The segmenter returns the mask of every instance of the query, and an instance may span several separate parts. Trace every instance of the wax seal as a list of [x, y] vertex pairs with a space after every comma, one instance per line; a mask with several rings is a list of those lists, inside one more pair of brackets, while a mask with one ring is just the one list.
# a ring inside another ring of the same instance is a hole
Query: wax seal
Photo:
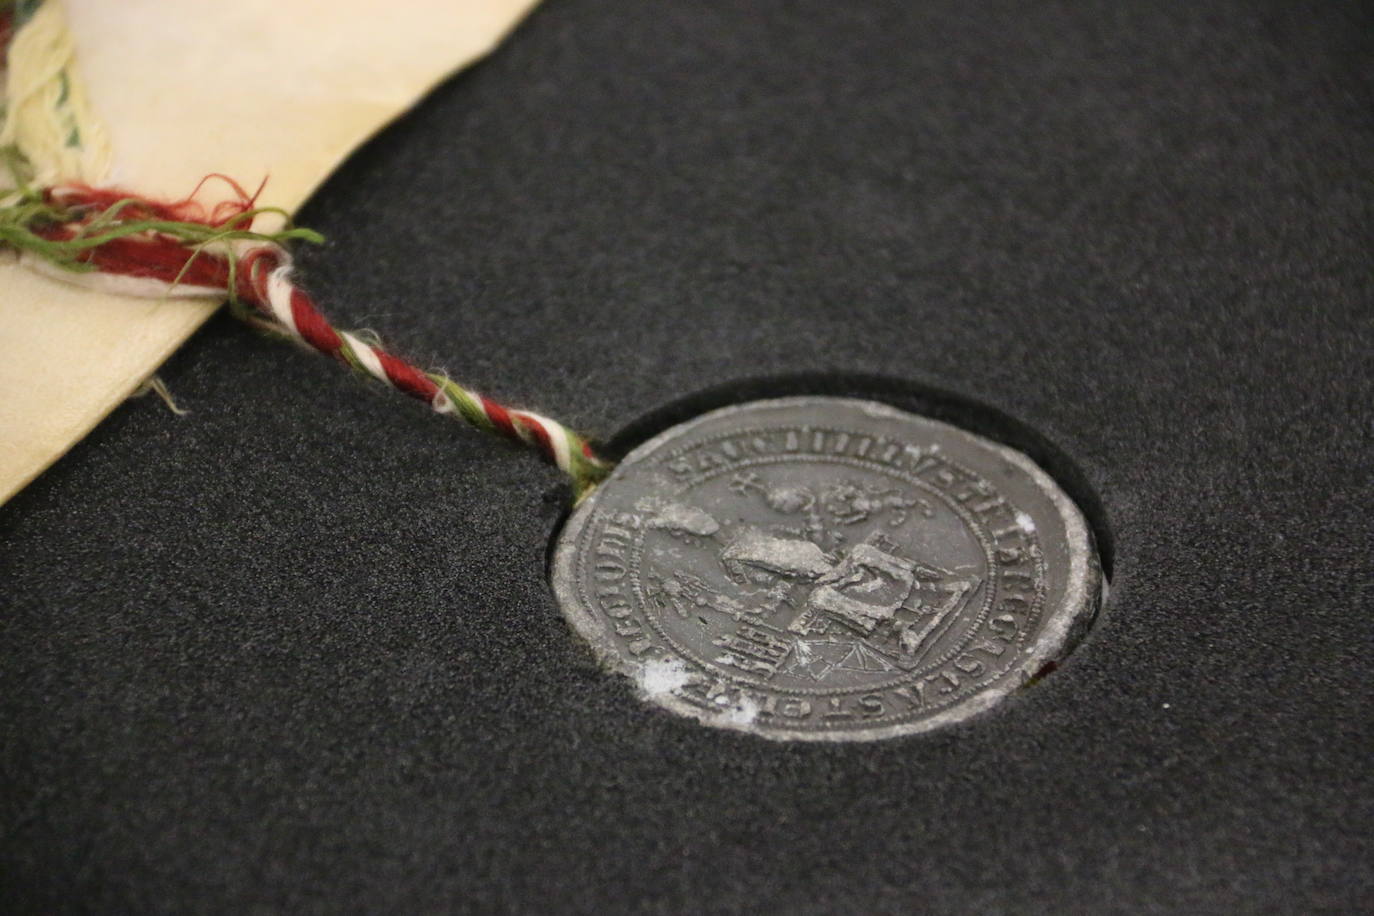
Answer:
[[860, 740], [911, 734], [962, 720], [997, 703], [1067, 652], [1097, 610], [1102, 576], [1090, 533], [1079, 510], [1051, 478], [1022, 453], [954, 427], [865, 400], [808, 397], [755, 402], [715, 411], [669, 430], [634, 450], [567, 521], [557, 547], [552, 580], [561, 609], [607, 667], [630, 677], [647, 700], [711, 726], [734, 728], [777, 740]]

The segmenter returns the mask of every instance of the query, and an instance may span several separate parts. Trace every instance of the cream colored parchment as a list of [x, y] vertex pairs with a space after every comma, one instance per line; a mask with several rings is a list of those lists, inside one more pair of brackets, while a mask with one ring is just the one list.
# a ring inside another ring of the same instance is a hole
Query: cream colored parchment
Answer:
[[[350, 152], [449, 74], [488, 53], [537, 0], [248, 0], [173, 2], [169, 0], [65, 0], [67, 15], [76, 44], [76, 63], [95, 113], [105, 126], [113, 156], [108, 182], [150, 196], [181, 198], [207, 173], [226, 173], [253, 189], [266, 176], [269, 180], [259, 203], [294, 211]], [[132, 392], [215, 310], [213, 303], [182, 299], [146, 300], [94, 292], [34, 273], [11, 260], [0, 264], [0, 503], [6, 500], [44, 470]]]

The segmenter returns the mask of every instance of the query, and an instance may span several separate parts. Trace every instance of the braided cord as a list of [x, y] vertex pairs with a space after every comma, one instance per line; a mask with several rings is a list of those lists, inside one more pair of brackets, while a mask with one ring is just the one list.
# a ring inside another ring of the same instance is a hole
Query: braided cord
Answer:
[[[347, 365], [358, 374], [369, 377], [428, 404], [436, 413], [453, 416], [479, 429], [535, 449], [571, 477], [575, 495], [579, 501], [609, 473], [610, 465], [596, 456], [587, 440], [557, 421], [533, 412], [508, 408], [441, 373], [423, 370], [354, 333], [337, 329], [323, 317], [311, 297], [291, 280], [292, 266], [288, 253], [276, 246], [259, 246], [238, 258], [235, 297], [242, 305], [235, 311], [259, 327], [276, 332]], [[244, 314], [243, 303], [252, 307], [252, 313]]]
[[609, 472], [609, 465], [595, 456], [587, 440], [550, 418], [506, 407], [439, 373], [422, 370], [359, 335], [333, 328], [307, 294], [293, 282], [291, 259], [281, 242], [322, 240], [310, 230], [291, 227], [270, 234], [252, 231], [256, 215], [288, 216], [275, 208], [255, 206], [256, 198], [227, 176], [206, 176], [227, 183], [234, 197], [208, 209], [195, 200], [201, 186], [183, 201], [160, 201], [90, 184], [101, 180], [109, 158], [103, 131], [90, 112], [73, 64], [74, 45], [58, 4], [34, 0], [0, 0], [0, 59], [5, 97], [0, 106], [0, 170], [9, 171], [10, 186], [0, 183], [0, 249], [13, 248], [30, 267], [75, 283], [124, 295], [228, 298], [235, 314], [260, 328], [295, 340], [401, 392], [426, 402], [433, 410], [539, 451], [569, 476], [578, 502]]

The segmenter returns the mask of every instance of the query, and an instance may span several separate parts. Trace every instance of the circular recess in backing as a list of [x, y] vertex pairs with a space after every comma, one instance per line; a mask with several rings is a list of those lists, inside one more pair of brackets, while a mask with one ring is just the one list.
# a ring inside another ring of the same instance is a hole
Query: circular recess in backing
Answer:
[[914, 733], [958, 721], [990, 706], [1066, 653], [1096, 611], [1102, 577], [1087, 525], [1066, 494], [1025, 455], [984, 438], [874, 402], [829, 397], [802, 397], [754, 402], [711, 412], [665, 432], [634, 450], [567, 521], [556, 550], [552, 581], [561, 609], [607, 667], [631, 677], [647, 700], [711, 726], [734, 728], [774, 739], [862, 740]]

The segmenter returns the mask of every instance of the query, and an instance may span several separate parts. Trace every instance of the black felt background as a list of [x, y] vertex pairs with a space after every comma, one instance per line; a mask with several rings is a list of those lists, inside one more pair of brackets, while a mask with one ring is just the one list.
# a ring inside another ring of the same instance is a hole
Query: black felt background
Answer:
[[1371, 7], [1356, 3], [651, 3], [560, 0], [541, 10], [494, 59], [452, 82], [350, 161], [301, 216], [332, 241], [301, 256], [307, 281], [341, 325], [379, 328], [400, 349], [488, 390], [617, 440], [750, 392], [873, 391], [995, 431], [1050, 462], [1113, 537], [1114, 593], [1086, 643], [1044, 684], [976, 721], [925, 737], [833, 747], [783, 746], [702, 728], [641, 705], [623, 683], [595, 672], [552, 604], [543, 554], [567, 498], [553, 470], [219, 317], [170, 361], [162, 375], [191, 415], [176, 418], [154, 399], [131, 401], [0, 514], [0, 904], [13, 911], [930, 912], [1352, 912], [1371, 905], [1372, 482]]

